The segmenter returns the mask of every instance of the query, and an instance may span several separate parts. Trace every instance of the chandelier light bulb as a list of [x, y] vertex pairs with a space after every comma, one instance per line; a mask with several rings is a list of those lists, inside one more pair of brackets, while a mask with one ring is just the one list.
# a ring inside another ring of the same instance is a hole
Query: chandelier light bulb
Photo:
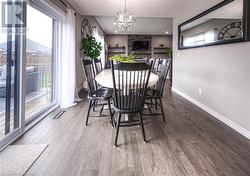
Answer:
[[114, 19], [114, 23], [118, 29], [124, 32], [125, 32], [131, 28], [134, 27], [136, 20], [133, 14], [128, 11], [127, 8], [126, 4], [126, 0], [125, 1], [125, 8], [123, 12], [118, 12], [117, 15], [118, 16]]

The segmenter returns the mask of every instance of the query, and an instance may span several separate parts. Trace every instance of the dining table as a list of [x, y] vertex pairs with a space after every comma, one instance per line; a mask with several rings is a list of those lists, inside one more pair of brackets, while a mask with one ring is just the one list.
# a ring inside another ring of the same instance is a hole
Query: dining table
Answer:
[[[112, 70], [110, 69], [106, 69], [100, 72], [100, 73], [96, 75], [95, 79], [98, 84], [104, 87], [109, 88], [113, 88], [113, 81]], [[158, 75], [155, 74], [151, 72], [150, 75], [148, 83], [148, 87], [152, 87], [153, 86], [157, 83], [159, 79]], [[134, 121], [133, 119], [133, 115], [131, 115], [125, 114], [125, 120], [126, 122], [130, 122]], [[108, 109], [108, 107], [104, 107], [104, 109]], [[122, 76], [126, 76], [126, 74], [125, 74]], [[146, 108], [147, 108], [146, 104], [145, 107]]]
[[[95, 79], [98, 84], [104, 87], [109, 88], [113, 88], [113, 81], [112, 70], [110, 69], [106, 69], [100, 72], [100, 73], [96, 75]], [[148, 83], [148, 87], [152, 87], [153, 86], [158, 82], [159, 78], [157, 75], [151, 72], [150, 75]], [[133, 116], [134, 115], [125, 114], [125, 121], [128, 122], [132, 122], [134, 121]], [[108, 107], [104, 107], [104, 109], [108, 109]], [[148, 108], [146, 104], [145, 107], [146, 108]], [[124, 76], [127, 74], [122, 75]]]
[[[95, 79], [98, 84], [104, 87], [109, 88], [113, 88], [113, 83], [112, 70], [110, 69], [106, 69], [100, 72], [100, 73], [96, 75]], [[159, 78], [157, 75], [151, 72], [148, 83], [148, 87], [152, 87], [153, 86], [158, 82]], [[126, 76], [126, 74], [122, 75], [125, 76]]]

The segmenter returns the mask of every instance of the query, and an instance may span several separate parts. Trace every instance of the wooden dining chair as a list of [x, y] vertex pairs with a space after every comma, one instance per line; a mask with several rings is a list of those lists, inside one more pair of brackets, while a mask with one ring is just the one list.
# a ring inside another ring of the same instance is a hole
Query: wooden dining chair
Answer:
[[97, 59], [94, 59], [95, 72], [95, 76], [96, 75], [103, 71], [103, 69], [101, 59], [95, 58]]
[[[93, 65], [93, 61], [91, 60], [87, 60], [81, 59], [82, 66], [84, 70], [87, 79], [88, 87], [88, 95], [89, 105], [86, 120], [86, 126], [88, 126], [88, 122], [90, 114], [91, 109], [93, 108], [97, 105], [96, 102], [101, 101], [107, 102], [103, 104], [98, 104], [102, 106], [107, 105], [108, 104], [111, 121], [110, 121], [113, 127], [113, 119], [111, 109], [112, 90], [102, 87], [98, 87], [96, 82], [95, 79], [95, 75]], [[102, 112], [103, 108], [103, 106], [101, 110]]]
[[151, 72], [157, 75], [159, 67], [160, 62], [160, 58], [152, 58], [148, 60], [148, 63], [152, 62], [152, 67]]
[[[93, 64], [94, 62], [94, 70], [95, 76], [102, 72], [103, 70], [101, 59], [99, 59], [95, 58]], [[94, 108], [98, 105], [98, 101], [96, 101], [93, 107], [93, 110], [94, 112], [96, 108]], [[110, 93], [113, 93], [113, 89], [107, 88], [105, 89], [109, 89]], [[103, 105], [100, 111], [100, 115], [101, 114], [104, 108], [104, 107]], [[98, 84], [97, 86], [100, 88], [104, 86]]]
[[117, 141], [119, 133], [119, 129], [121, 125], [121, 114], [127, 114], [136, 113], [139, 117], [139, 123], [141, 127], [143, 136], [144, 142], [146, 142], [146, 140], [143, 122], [142, 116], [142, 112], [144, 108], [144, 104], [146, 91], [151, 71], [152, 64], [142, 63], [121, 63], [115, 64], [111, 60], [111, 65], [113, 80], [113, 89], [114, 93], [113, 97], [114, 105], [114, 111], [118, 114], [118, 118], [116, 121], [116, 134], [115, 141], [114, 145], [117, 146]]
[[159, 79], [157, 83], [154, 87], [148, 88], [146, 94], [146, 100], [151, 100], [151, 102], [149, 103], [146, 102], [146, 104], [152, 104], [152, 100], [155, 100], [155, 108], [157, 111], [157, 107], [159, 104], [161, 111], [161, 113], [152, 113], [152, 112], [149, 106], [149, 109], [151, 113], [150, 115], [162, 115], [163, 119], [163, 122], [165, 125], [166, 121], [163, 106], [162, 100], [164, 91], [164, 88], [166, 83], [167, 77], [171, 64], [171, 60], [169, 59], [161, 59], [159, 62], [159, 67], [158, 65], [159, 70], [158, 70], [157, 74], [159, 77]]

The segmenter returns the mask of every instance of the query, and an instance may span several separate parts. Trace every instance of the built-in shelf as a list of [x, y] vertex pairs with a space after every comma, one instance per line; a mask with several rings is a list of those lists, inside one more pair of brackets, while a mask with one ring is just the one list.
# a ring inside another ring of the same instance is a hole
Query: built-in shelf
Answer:
[[108, 68], [110, 68], [110, 63], [108, 59], [113, 56], [116, 55], [126, 55], [126, 47], [124, 46], [110, 46], [106, 49], [108, 49], [106, 52], [107, 57], [106, 57], [107, 59], [105, 65], [106, 70]]
[[120, 54], [126, 54], [126, 52], [108, 52], [109, 55]]
[[151, 52], [134, 52], [135, 55], [151, 55]]
[[167, 47], [154, 47], [154, 50], [167, 49], [169, 48]]
[[108, 47], [108, 49], [107, 54], [110, 55], [122, 54], [126, 54], [126, 47], [124, 46], [118, 47], [120, 46], [116, 47]]
[[153, 53], [156, 54], [166, 55], [169, 53], [165, 50], [169, 49], [169, 47], [154, 47], [153, 49]]
[[154, 54], [169, 54], [166, 52], [154, 52]]
[[123, 49], [126, 49], [126, 47], [124, 46], [121, 47], [108, 47], [108, 50]]

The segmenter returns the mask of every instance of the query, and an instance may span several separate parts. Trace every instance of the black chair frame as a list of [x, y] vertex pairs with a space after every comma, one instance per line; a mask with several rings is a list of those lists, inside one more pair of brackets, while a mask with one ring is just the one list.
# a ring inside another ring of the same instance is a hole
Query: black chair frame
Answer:
[[[98, 87], [96, 82], [95, 79], [95, 75], [93, 65], [93, 61], [91, 60], [85, 60], [82, 58], [81, 60], [82, 66], [84, 70], [87, 80], [88, 86], [88, 95], [89, 105], [86, 120], [85, 125], [88, 126], [88, 123], [91, 109], [93, 108], [93, 112], [96, 106], [102, 106], [101, 110], [99, 114], [100, 116], [102, 113], [104, 105], [108, 105], [111, 118], [110, 123], [111, 121], [112, 127], [114, 127], [113, 120], [113, 114], [111, 110], [112, 93], [109, 89], [101, 87], [101, 88]], [[98, 104], [97, 102], [100, 101], [105, 102], [107, 103]]]
[[103, 68], [102, 65], [101, 60], [96, 58], [95, 60], [94, 58], [95, 75], [95, 76], [101, 72], [102, 70], [103, 72]]
[[[96, 58], [94, 60], [93, 58], [93, 63], [94, 73], [95, 77], [97, 75], [102, 71], [103, 71], [103, 69], [102, 64], [100, 59]], [[93, 111], [96, 112], [96, 107], [101, 105], [98, 101], [95, 101], [94, 105], [93, 106]], [[99, 115], [101, 115], [103, 111], [105, 104], [103, 104], [101, 109], [99, 113]], [[97, 87], [101, 88], [102, 86], [97, 84]]]
[[[113, 80], [113, 88], [114, 94], [113, 96], [114, 112], [118, 114], [118, 119], [115, 121], [116, 133], [114, 146], [117, 146], [117, 142], [119, 133], [119, 128], [125, 126], [131, 126], [121, 121], [121, 114], [132, 114], [136, 113], [139, 118], [139, 123], [141, 127], [143, 136], [144, 142], [146, 142], [146, 138], [145, 134], [143, 121], [142, 117], [142, 113], [144, 108], [145, 98], [147, 88], [151, 70], [152, 66], [146, 63], [121, 63], [115, 64], [111, 60], [111, 65]], [[126, 125], [121, 125], [124, 124]]]
[[[149, 116], [156, 115], [162, 115], [163, 120], [163, 124], [166, 124], [166, 120], [162, 102], [164, 90], [167, 78], [168, 73], [171, 66], [171, 60], [169, 59], [162, 59], [159, 61], [159, 65], [157, 66], [158, 72], [156, 73], [159, 77], [159, 81], [157, 83], [153, 88], [154, 89], [148, 89], [147, 91], [146, 100], [149, 100], [151, 101], [149, 102], [146, 101], [145, 104], [147, 104], [150, 112], [150, 114], [145, 114], [145, 113], [142, 115], [151, 115]], [[149, 105], [155, 105], [155, 109], [158, 110], [158, 106], [160, 107], [161, 113], [153, 113]], [[152, 99], [156, 101], [153, 103]], [[162, 68], [159, 68], [160, 67]]]

